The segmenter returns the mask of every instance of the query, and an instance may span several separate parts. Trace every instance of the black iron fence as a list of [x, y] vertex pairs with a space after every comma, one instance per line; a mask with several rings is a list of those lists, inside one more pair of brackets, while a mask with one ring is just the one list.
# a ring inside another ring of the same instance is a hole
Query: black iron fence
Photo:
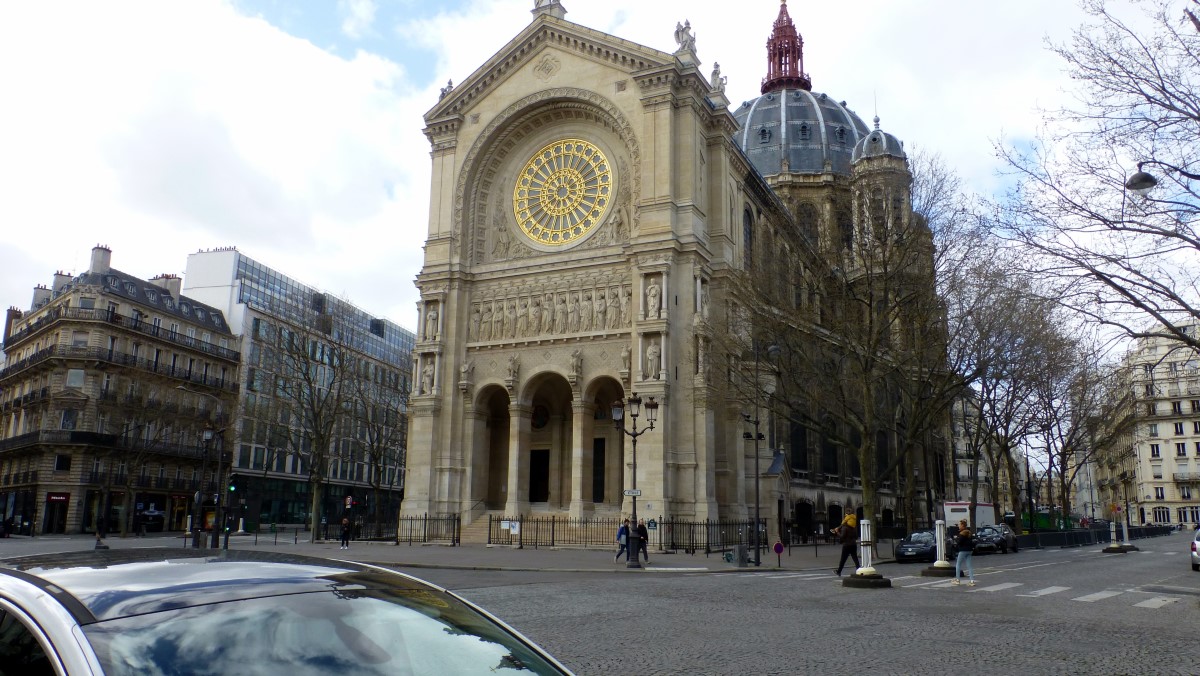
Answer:
[[[616, 547], [616, 534], [624, 518], [578, 518], [551, 516], [537, 517], [488, 515], [488, 544], [528, 547]], [[660, 517], [647, 520], [648, 547], [658, 551], [683, 551], [691, 554], [729, 551], [736, 545], [750, 546], [752, 542], [752, 520], [720, 520], [690, 521]], [[764, 546], [766, 521], [759, 522]]]

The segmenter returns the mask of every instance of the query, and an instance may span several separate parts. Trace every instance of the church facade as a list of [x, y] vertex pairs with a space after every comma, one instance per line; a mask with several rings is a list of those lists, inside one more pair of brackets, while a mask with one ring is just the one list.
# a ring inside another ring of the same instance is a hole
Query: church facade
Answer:
[[[625, 490], [636, 485], [644, 515], [696, 520], [752, 517], [756, 494], [773, 536], [782, 520], [803, 521], [806, 533], [862, 503], [843, 467], [818, 482], [821, 449], [785, 431], [765, 445], [746, 440], [746, 414], [761, 418], [753, 400], [733, 394], [715, 356], [739, 303], [730, 282], [758, 257], [787, 256], [799, 265], [842, 246], [854, 222], [839, 222], [839, 205], [886, 186], [889, 209], [907, 210], [908, 173], [900, 144], [824, 94], [814, 93], [803, 70], [802, 43], [783, 3], [768, 42], [768, 72], [760, 98], [731, 108], [718, 67], [702, 74], [689, 25], [675, 28], [676, 53], [659, 51], [572, 23], [558, 0], [537, 0], [531, 24], [467, 79], [446, 89], [426, 118], [433, 176], [425, 263], [416, 281], [420, 295], [403, 512], [407, 515], [456, 514], [468, 523], [487, 514], [615, 517], [631, 510]], [[638, 438], [635, 484], [631, 444], [613, 425], [609, 406], [634, 394], [661, 404], [655, 429]], [[820, 303], [816, 282], [797, 304]], [[891, 512], [895, 499], [883, 495], [884, 508]]]

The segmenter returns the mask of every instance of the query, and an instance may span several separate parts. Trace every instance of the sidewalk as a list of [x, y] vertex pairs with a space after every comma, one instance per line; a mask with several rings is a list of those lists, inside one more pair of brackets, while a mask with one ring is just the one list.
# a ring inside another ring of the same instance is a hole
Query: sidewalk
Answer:
[[[284, 552], [335, 559], [346, 559], [394, 567], [475, 570], [595, 572], [699, 573], [703, 572], [834, 571], [840, 556], [840, 546], [835, 544], [796, 546], [778, 556], [768, 549], [763, 552], [760, 567], [739, 568], [725, 561], [722, 553], [688, 555], [684, 553], [650, 552], [650, 562], [640, 570], [626, 568], [624, 558], [614, 564], [615, 545], [611, 550], [564, 548], [523, 548], [469, 544], [460, 546], [404, 544], [396, 545], [390, 542], [353, 541], [348, 551], [340, 550], [338, 540], [310, 543], [305, 540], [306, 534], [289, 533], [263, 535], [233, 536], [229, 537], [229, 548]], [[0, 539], [0, 560], [29, 555], [94, 549], [95, 537], [85, 535], [51, 535], [32, 538], [19, 536]], [[174, 533], [122, 538], [112, 535], [103, 541], [112, 549], [161, 547], [183, 549], [191, 545], [191, 537]], [[892, 541], [884, 541], [878, 548], [882, 557], [874, 561], [878, 564], [892, 561]], [[851, 560], [846, 571], [853, 571]]]

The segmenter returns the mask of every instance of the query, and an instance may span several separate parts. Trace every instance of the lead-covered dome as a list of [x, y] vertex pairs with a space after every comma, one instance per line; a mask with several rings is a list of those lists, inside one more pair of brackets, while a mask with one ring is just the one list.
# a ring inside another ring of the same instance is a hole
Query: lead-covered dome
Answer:
[[825, 94], [811, 92], [811, 79], [803, 69], [803, 41], [788, 13], [786, 0], [782, 0], [767, 46], [767, 74], [762, 84], [760, 97], [744, 103], [733, 114], [740, 126], [734, 140], [762, 176], [784, 173], [822, 173], [829, 171], [845, 175], [850, 174], [852, 150], [870, 131], [866, 124], [843, 103]]
[[903, 143], [893, 135], [879, 129], [879, 119], [877, 115], [874, 120], [876, 128], [854, 146], [851, 158], [851, 164], [867, 158], [888, 156], [907, 160], [903, 147]]
[[850, 175], [853, 151], [860, 140], [868, 136], [870, 129], [846, 104], [824, 94], [800, 89], [776, 89], [768, 92], [753, 100], [744, 103], [733, 113], [740, 126], [734, 139], [760, 174], [766, 176], [787, 172], [796, 173], [821, 173], [827, 171], [845, 175]]

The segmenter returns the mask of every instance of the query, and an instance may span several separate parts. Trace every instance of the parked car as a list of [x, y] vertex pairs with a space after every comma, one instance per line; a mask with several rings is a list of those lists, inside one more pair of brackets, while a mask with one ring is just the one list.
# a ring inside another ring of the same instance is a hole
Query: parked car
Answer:
[[570, 674], [564, 666], [504, 623], [450, 591], [398, 572], [363, 564], [261, 552], [227, 551], [216, 557], [201, 550], [134, 549], [83, 552], [12, 559], [0, 565], [0, 647], [4, 673], [43, 674], [287, 674], [291, 676], [326, 674], [482, 674], [493, 673]]
[[976, 534], [977, 540], [987, 540], [993, 542], [1000, 553], [1004, 554], [1010, 551], [1015, 552], [1019, 551], [1019, 547], [1016, 533], [1008, 526], [1004, 524], [982, 526]]
[[1191, 543], [1190, 554], [1191, 566], [1193, 571], [1200, 571], [1200, 529], [1197, 529], [1194, 534], [1193, 540]]
[[937, 554], [936, 535], [933, 531], [913, 531], [895, 545], [894, 554], [897, 562], [921, 561], [930, 562], [936, 561]]

